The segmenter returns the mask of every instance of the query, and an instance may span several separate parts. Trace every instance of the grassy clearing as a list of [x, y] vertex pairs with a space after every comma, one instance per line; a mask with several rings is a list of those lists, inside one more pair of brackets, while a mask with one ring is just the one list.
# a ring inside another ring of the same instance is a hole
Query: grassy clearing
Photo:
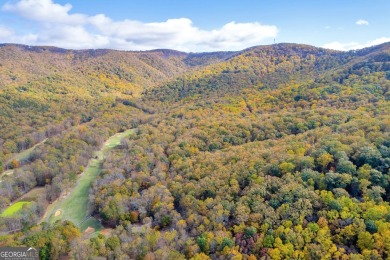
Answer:
[[[32, 153], [34, 149], [40, 145], [41, 145], [46, 142], [47, 138], [45, 139], [39, 143], [38, 143], [32, 147], [12, 156], [7, 162], [7, 165], [11, 163], [14, 159], [15, 160], [19, 162], [25, 161], [29, 159], [30, 159]], [[0, 183], [2, 178], [3, 177], [7, 175], [10, 175], [14, 173], [14, 170], [12, 169], [8, 170], [7, 170], [1, 173], [0, 174]]]
[[[129, 130], [115, 135], [109, 138], [105, 143], [102, 150], [95, 152], [94, 159], [91, 159], [88, 166], [80, 176], [75, 187], [66, 198], [58, 200], [48, 207], [47, 213], [44, 220], [52, 223], [58, 220], [69, 220], [79, 226], [82, 231], [83, 231], [89, 227], [95, 228], [95, 232], [101, 231], [102, 227], [101, 223], [96, 219], [92, 217], [86, 220], [85, 220], [89, 213], [88, 205], [89, 203], [89, 191], [92, 181], [101, 173], [104, 156], [104, 152], [108, 151], [118, 146], [123, 138], [132, 134], [135, 130]], [[61, 213], [56, 217], [54, 213], [60, 209]]]
[[18, 199], [11, 205], [3, 211], [0, 215], [0, 217], [8, 217], [12, 216], [16, 213], [25, 205], [29, 205], [32, 201], [36, 201], [39, 196], [45, 192], [45, 188], [41, 187], [39, 188], [35, 188], [28, 192]]
[[[97, 159], [91, 159], [90, 163], [86, 170], [80, 177], [75, 188], [65, 199], [58, 201], [57, 205], [53, 209], [52, 213], [49, 219], [50, 223], [60, 219], [65, 220], [69, 220], [75, 223], [75, 224], [79, 224], [86, 216], [88, 211], [88, 199], [89, 189], [93, 180], [97, 177], [101, 170], [101, 161]], [[56, 217], [52, 214], [59, 210], [61, 210], [61, 214]]]
[[121, 133], [118, 133], [110, 137], [106, 142], [103, 149], [104, 149], [104, 151], [110, 150], [110, 149], [114, 148], [119, 145], [122, 139], [134, 133], [134, 129], [129, 129], [131, 130], [127, 130]]
[[34, 201], [41, 195], [45, 193], [45, 188], [43, 187], [38, 187], [33, 189], [27, 193], [23, 195], [21, 199], [25, 200], [26, 201]]
[[24, 205], [28, 205], [32, 202], [22, 201], [18, 201], [20, 202], [17, 202], [5, 209], [0, 215], [2, 217], [10, 217], [17, 213], [20, 209], [21, 210]]
[[47, 141], [47, 138], [42, 141], [36, 144], [32, 147], [21, 152], [13, 156], [9, 161], [10, 162], [14, 160], [19, 161], [19, 162], [28, 160], [31, 156], [32, 153], [35, 148], [41, 145]]

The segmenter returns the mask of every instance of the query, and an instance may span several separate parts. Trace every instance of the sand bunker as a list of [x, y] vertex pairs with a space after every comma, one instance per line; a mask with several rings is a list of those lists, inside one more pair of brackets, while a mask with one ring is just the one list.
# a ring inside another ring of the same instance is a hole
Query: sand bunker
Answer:
[[83, 232], [89, 234], [94, 232], [96, 230], [94, 229], [95, 228], [89, 227]]
[[109, 229], [102, 229], [100, 232], [102, 235], [107, 236], [111, 235], [111, 231], [113, 230]]
[[61, 211], [59, 210], [58, 209], [55, 213], [55, 217], [59, 217], [57, 216], [61, 215]]

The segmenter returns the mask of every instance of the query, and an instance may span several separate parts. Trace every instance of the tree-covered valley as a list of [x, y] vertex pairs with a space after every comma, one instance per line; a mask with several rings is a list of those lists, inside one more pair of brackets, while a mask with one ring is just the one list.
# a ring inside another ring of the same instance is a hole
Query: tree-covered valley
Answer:
[[[57, 48], [3, 44], [0, 49], [0, 246], [31, 246], [39, 248], [41, 259], [365, 259], [390, 259], [390, 43], [354, 51], [343, 52], [296, 44], [278, 44], [254, 47], [237, 52], [187, 53], [170, 50], [131, 52], [104, 50], [88, 50], [76, 51]], [[63, 202], [76, 190], [91, 167], [96, 167], [95, 176], [81, 193], [88, 202], [86, 212], [76, 212], [82, 221], [74, 221], [66, 215], [73, 210]], [[111, 136], [131, 130], [109, 149], [104, 148]]]

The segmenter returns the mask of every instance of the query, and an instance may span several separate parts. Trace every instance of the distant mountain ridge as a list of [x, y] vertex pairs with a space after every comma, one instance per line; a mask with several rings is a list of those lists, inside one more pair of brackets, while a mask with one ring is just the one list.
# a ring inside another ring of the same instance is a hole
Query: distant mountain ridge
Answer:
[[[343, 52], [299, 44], [282, 43], [273, 45], [257, 46], [235, 52], [190, 53], [164, 49], [147, 51], [69, 50], [52, 47], [13, 45], [0, 45], [0, 172], [10, 169], [0, 177], [0, 211], [22, 196], [26, 196], [38, 186], [42, 193], [12, 217], [0, 218], [0, 235], [7, 232], [0, 240], [5, 245], [26, 245], [40, 247], [47, 259], [62, 255], [77, 259], [89, 257], [147, 259], [384, 259], [390, 256], [390, 131], [390, 43], [354, 51]], [[36, 226], [47, 205], [71, 192], [88, 165], [110, 136], [131, 129], [132, 134], [122, 140], [99, 161], [101, 171], [80, 196], [90, 202], [88, 215], [100, 220], [102, 224], [85, 221], [81, 223], [58, 222], [56, 216], [66, 219], [73, 206], [61, 208], [46, 222]], [[102, 227], [106, 231], [88, 240], [89, 235], [98, 234]], [[24, 232], [11, 234], [16, 228]]]
[[187, 82], [187, 89], [192, 89], [191, 84], [196, 84], [198, 91], [204, 85], [209, 85], [216, 81], [227, 81], [236, 88], [245, 85], [260, 85], [273, 88], [291, 81], [302, 82], [320, 77], [340, 69], [347, 69], [356, 66], [361, 63], [373, 63], [378, 62], [387, 63], [390, 59], [390, 42], [359, 50], [346, 52], [330, 50], [302, 44], [281, 43], [272, 45], [257, 46], [234, 52], [220, 52], [188, 53], [166, 49], [159, 49], [147, 51], [123, 51], [104, 49], [72, 50], [46, 46], [32, 46], [16, 44], [0, 44], [0, 88], [7, 89], [13, 89], [18, 87], [27, 90], [29, 86], [36, 85], [33, 91], [45, 93], [44, 89], [40, 91], [40, 85], [55, 85], [64, 88], [72, 87], [68, 91], [80, 91], [85, 95], [106, 95], [113, 92], [126, 95], [139, 96], [144, 92], [149, 93], [151, 89], [159, 96], [159, 91], [180, 85], [183, 80]]
[[[146, 51], [123, 51], [103, 49], [92, 50], [71, 50], [54, 47], [13, 44], [0, 44], [0, 101], [3, 105], [2, 113], [8, 115], [3, 120], [3, 128], [0, 132], [4, 137], [11, 133], [22, 138], [23, 134], [17, 129], [9, 130], [9, 123], [17, 118], [24, 122], [28, 114], [56, 111], [59, 103], [62, 110], [73, 114], [80, 111], [88, 111], [92, 109], [90, 103], [99, 106], [101, 101], [124, 100], [141, 98], [146, 103], [156, 101], [171, 102], [189, 99], [213, 100], [228, 95], [239, 95], [245, 90], [272, 91], [290, 86], [300, 89], [296, 99], [307, 98], [309, 88], [321, 89], [333, 85], [340, 87], [346, 82], [350, 83], [350, 75], [371, 74], [380, 71], [385, 72], [390, 70], [390, 42], [359, 50], [345, 52], [325, 49], [303, 44], [280, 43], [272, 45], [257, 46], [234, 52], [187, 53], [168, 49], [161, 49]], [[27, 136], [38, 129], [45, 128], [44, 124], [39, 126], [27, 121], [21, 125], [27, 124], [30, 130], [23, 133]], [[67, 114], [63, 111], [65, 119]], [[386, 90], [383, 95], [388, 95]]]
[[346, 52], [323, 49], [307, 45], [293, 44], [280, 44], [264, 46], [256, 46], [236, 53], [224, 61], [208, 65], [193, 73], [188, 74], [167, 84], [161, 88], [154, 88], [151, 94], [148, 92], [149, 98], [163, 100], [175, 100], [190, 96], [207, 92], [209, 94], [216, 91], [217, 95], [221, 93], [220, 89], [225, 88], [223, 92], [230, 91], [237, 91], [248, 86], [254, 86], [274, 89], [282, 85], [294, 83], [297, 84], [302, 84], [314, 81], [318, 81], [337, 71], [345, 70], [349, 71], [359, 66], [367, 66], [368, 63], [372, 65], [377, 62], [381, 63], [385, 71], [389, 62], [390, 43], [380, 45], [356, 51], [350, 51]]

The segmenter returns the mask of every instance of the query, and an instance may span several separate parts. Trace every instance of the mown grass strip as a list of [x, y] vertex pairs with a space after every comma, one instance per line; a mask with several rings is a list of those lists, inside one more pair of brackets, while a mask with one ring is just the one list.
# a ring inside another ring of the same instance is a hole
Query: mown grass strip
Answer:
[[28, 205], [27, 206], [32, 202], [24, 201], [19, 201], [6, 208], [0, 215], [2, 217], [11, 217], [17, 213], [18, 211], [22, 209], [24, 205]]
[[50, 223], [52, 223], [58, 220], [69, 220], [76, 224], [81, 223], [80, 228], [83, 232], [88, 227], [93, 227], [98, 232], [102, 227], [99, 221], [92, 217], [87, 220], [89, 221], [82, 222], [89, 213], [88, 204], [89, 206], [89, 191], [92, 182], [100, 173], [102, 169], [103, 158], [104, 152], [108, 151], [119, 145], [121, 140], [134, 132], [134, 130], [128, 130], [124, 132], [116, 134], [110, 137], [105, 143], [102, 150], [95, 152], [95, 158], [91, 159], [88, 166], [80, 176], [75, 187], [66, 198], [59, 200], [49, 207], [50, 212], [47, 216]]

